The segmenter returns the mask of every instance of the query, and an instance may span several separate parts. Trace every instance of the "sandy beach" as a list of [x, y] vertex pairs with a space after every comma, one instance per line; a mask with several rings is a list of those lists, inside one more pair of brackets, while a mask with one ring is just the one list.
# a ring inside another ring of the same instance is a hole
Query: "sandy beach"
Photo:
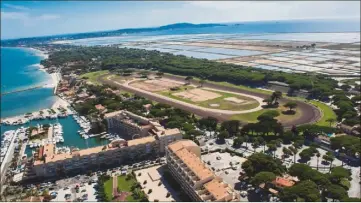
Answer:
[[65, 100], [57, 96], [57, 100], [56, 101], [52, 106], [53, 110], [54, 109], [61, 107], [65, 108], [66, 107], [71, 105]]
[[28, 48], [31, 50], [38, 56], [44, 59], [47, 59], [49, 55], [45, 52], [41, 50], [33, 48]]

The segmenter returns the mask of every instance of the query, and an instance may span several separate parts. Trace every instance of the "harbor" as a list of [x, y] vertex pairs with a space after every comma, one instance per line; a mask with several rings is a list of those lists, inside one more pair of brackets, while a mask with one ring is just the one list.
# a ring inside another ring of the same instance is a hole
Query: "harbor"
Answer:
[[[87, 139], [85, 139], [79, 135], [78, 131], [85, 131], [76, 121], [72, 116], [62, 118], [54, 119], [32, 120], [22, 126], [1, 126], [1, 132], [2, 138], [5, 133], [8, 134], [7, 130], [8, 131], [14, 131], [14, 132], [18, 129], [23, 129], [24, 133], [23, 132], [22, 136], [27, 137], [25, 129], [31, 126], [35, 126], [48, 124], [52, 125], [58, 123], [61, 128], [62, 135], [63, 139], [58, 139], [59, 142], [57, 142], [55, 137], [47, 142], [51, 141], [51, 143], [56, 142], [56, 146], [61, 149], [65, 147], [83, 149], [108, 144], [108, 140], [99, 138], [101, 135], [96, 136], [92, 135]], [[31, 148], [31, 145], [27, 145], [25, 152], [26, 156], [32, 156], [33, 151], [41, 145], [40, 143], [35, 145], [33, 140], [33, 148]]]

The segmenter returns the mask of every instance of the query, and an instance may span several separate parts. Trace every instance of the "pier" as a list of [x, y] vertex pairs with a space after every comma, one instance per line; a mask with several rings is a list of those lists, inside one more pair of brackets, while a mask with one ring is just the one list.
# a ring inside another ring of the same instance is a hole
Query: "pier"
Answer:
[[9, 91], [1, 93], [1, 96], [8, 95], [8, 94], [12, 94], [21, 92], [28, 91], [41, 88], [48, 86], [50, 85], [46, 84], [45, 85], [41, 85], [33, 86], [21, 89], [13, 90], [14, 91]]

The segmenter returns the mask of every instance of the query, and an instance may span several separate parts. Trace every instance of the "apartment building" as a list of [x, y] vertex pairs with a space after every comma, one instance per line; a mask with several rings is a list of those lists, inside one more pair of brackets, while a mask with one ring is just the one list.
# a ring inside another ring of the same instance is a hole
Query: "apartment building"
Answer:
[[132, 113], [124, 110], [114, 112], [108, 113], [104, 115], [104, 119], [106, 119], [107, 123], [108, 129], [117, 132], [118, 134], [129, 135], [132, 139], [147, 136], [150, 129], [152, 129], [154, 126], [150, 124], [150, 120], [146, 118]]
[[161, 130], [153, 132], [157, 133], [152, 136], [148, 136], [127, 141], [123, 139], [114, 140], [110, 144], [71, 152], [72, 153], [56, 154], [55, 151], [55, 144], [48, 144], [39, 149], [39, 155], [40, 159], [34, 162], [33, 166], [33, 170], [37, 176], [44, 177], [54, 176], [63, 173], [79, 173], [86, 170], [97, 169], [104, 165], [119, 165], [127, 161], [132, 161], [143, 158], [150, 155], [156, 155], [164, 152], [166, 144], [181, 139], [182, 135], [178, 129], [165, 129]]
[[181, 186], [184, 191], [195, 201], [205, 201], [209, 202], [218, 201], [239, 201], [239, 194], [232, 189], [231, 186], [223, 182], [221, 177], [216, 176], [201, 160], [201, 151], [198, 145], [190, 140], [179, 140], [167, 145], [166, 150], [167, 164], [169, 169], [173, 176]]

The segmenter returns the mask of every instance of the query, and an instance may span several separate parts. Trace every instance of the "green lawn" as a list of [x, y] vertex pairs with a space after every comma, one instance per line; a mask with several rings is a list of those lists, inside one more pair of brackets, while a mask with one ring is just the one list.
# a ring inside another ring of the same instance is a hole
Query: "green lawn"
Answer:
[[107, 200], [110, 201], [112, 200], [112, 189], [113, 185], [112, 187], [113, 182], [112, 178], [109, 178], [104, 184], [104, 189], [105, 195]]
[[263, 109], [261, 110], [249, 113], [233, 115], [231, 118], [233, 120], [238, 120], [246, 122], [248, 122], [252, 123], [257, 122], [257, 117], [264, 113], [265, 112], [269, 111], [270, 110], [275, 110], [273, 109]]
[[82, 75], [80, 75], [80, 78], [85, 78], [83, 77], [89, 78], [86, 80], [96, 85], [100, 85], [100, 84], [97, 80], [98, 77], [102, 75], [108, 74], [110, 72], [107, 70], [102, 70], [104, 71], [99, 71], [86, 73]]
[[231, 117], [231, 119], [238, 120], [245, 122], [252, 123], [258, 122], [257, 117], [266, 112], [269, 111], [273, 110], [277, 110], [280, 114], [276, 119], [282, 122], [282, 121], [287, 120], [299, 118], [302, 114], [303, 113], [297, 110], [299, 109], [296, 109], [296, 113], [293, 115], [291, 115], [283, 114], [282, 111], [289, 110], [281, 105], [283, 105], [282, 102], [278, 108], [270, 108], [264, 109], [257, 111], [249, 113], [242, 114], [238, 114]]
[[[118, 176], [118, 185], [119, 191], [122, 191], [131, 192], [131, 186], [134, 184], [136, 184], [136, 182], [135, 178], [129, 179], [131, 180], [126, 180], [126, 177], [128, 176]], [[110, 201], [113, 200], [112, 191], [113, 183], [113, 179], [111, 176], [111, 178], [107, 180], [104, 184], [104, 188], [106, 197], [106, 199]], [[138, 202], [141, 200], [135, 199], [132, 195], [128, 195], [126, 199], [127, 202]]]
[[[320, 109], [322, 113], [323, 114], [321, 119], [317, 122], [316, 121], [316, 125], [323, 126], [328, 126], [331, 124], [325, 120], [332, 118], [335, 119], [337, 119], [337, 117], [335, 113], [332, 108], [325, 104], [321, 102], [313, 100], [311, 100], [310, 103], [314, 105]], [[335, 123], [332, 125], [334, 126], [337, 124]]]
[[[118, 176], [118, 187], [120, 191], [124, 191], [131, 192], [131, 186], [134, 184], [136, 184], [136, 180], [133, 178], [129, 180], [126, 180], [126, 176]], [[135, 198], [131, 195], [129, 195], [128, 197], [127, 195], [126, 201], [131, 202], [138, 202], [141, 200], [133, 199]]]
[[[225, 92], [206, 90], [207, 91], [213, 92], [221, 95], [221, 96], [214, 99], [212, 99], [200, 102], [195, 102], [189, 99], [180, 97], [173, 94], [179, 92], [186, 90], [184, 86], [181, 90], [173, 91], [168, 91], [158, 92], [158, 94], [172, 98], [178, 100], [193, 104], [204, 107], [209, 108], [215, 109], [230, 110], [246, 110], [255, 108], [260, 104], [255, 100], [246, 96], [242, 96]], [[243, 100], [244, 100], [248, 103], [241, 104], [243, 103], [238, 104], [233, 102], [224, 100], [224, 99], [230, 97], [234, 97]], [[209, 106], [212, 104], [217, 104], [220, 106], [215, 107]], [[187, 88], [187, 90], [193, 89], [195, 88], [191, 88], [185, 87]]]

